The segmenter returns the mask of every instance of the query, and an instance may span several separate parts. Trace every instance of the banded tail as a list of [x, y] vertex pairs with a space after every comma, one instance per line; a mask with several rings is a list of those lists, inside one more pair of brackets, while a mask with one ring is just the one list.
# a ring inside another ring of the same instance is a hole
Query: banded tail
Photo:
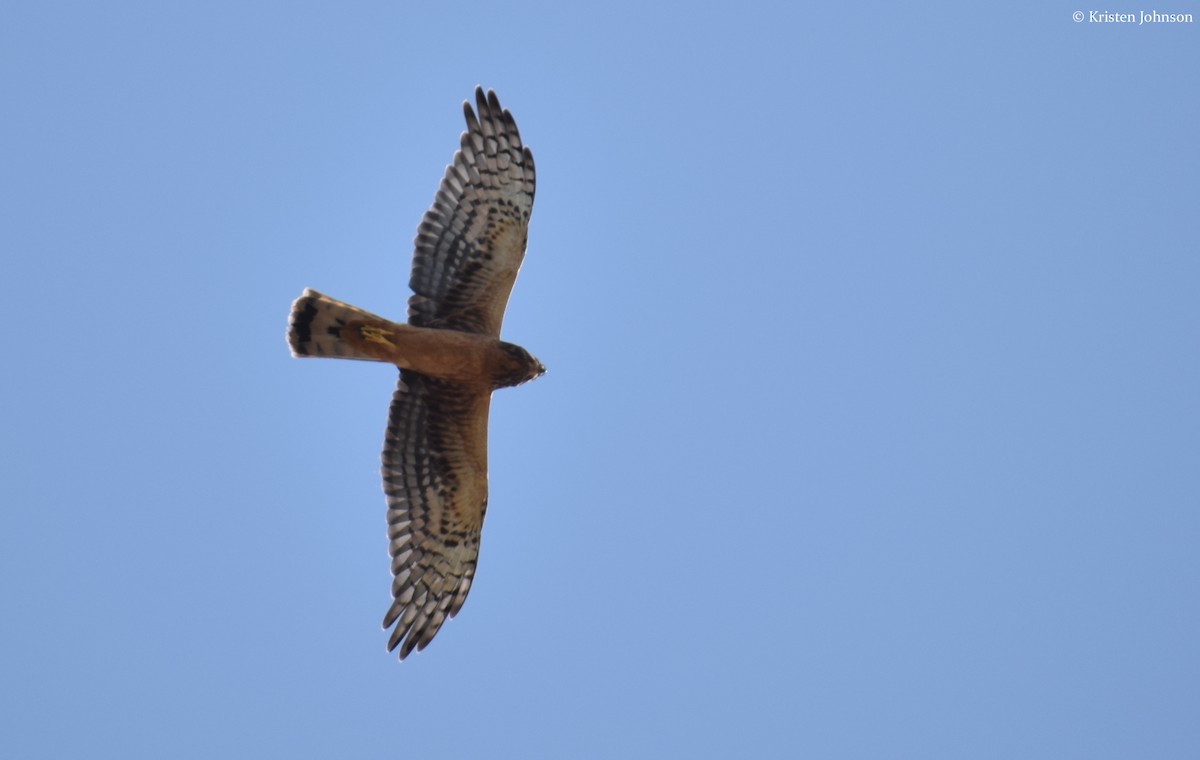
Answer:
[[365, 351], [361, 340], [348, 341], [350, 334], [343, 336], [343, 328], [352, 323], [357, 327], [366, 324], [393, 325], [390, 321], [354, 306], [337, 300], [311, 289], [306, 289], [293, 304], [290, 316], [287, 337], [292, 354], [296, 357], [331, 357], [372, 361], [390, 361], [374, 352]]

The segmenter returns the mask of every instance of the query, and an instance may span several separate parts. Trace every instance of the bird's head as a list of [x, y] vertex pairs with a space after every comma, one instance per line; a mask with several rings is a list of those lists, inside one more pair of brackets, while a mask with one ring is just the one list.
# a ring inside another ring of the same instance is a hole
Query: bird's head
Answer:
[[496, 378], [494, 388], [512, 387], [534, 379], [545, 373], [545, 367], [525, 349], [517, 345], [505, 342], [500, 342], [500, 347], [504, 355], [503, 368]]

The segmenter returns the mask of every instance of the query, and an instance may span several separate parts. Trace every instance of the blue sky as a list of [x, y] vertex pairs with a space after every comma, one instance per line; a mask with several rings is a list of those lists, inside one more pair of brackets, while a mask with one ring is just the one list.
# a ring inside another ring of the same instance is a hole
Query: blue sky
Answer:
[[[590, 757], [1059, 758], [1195, 757], [1200, 751], [1200, 247], [1197, 227], [1200, 25], [1073, 22], [1073, 10], [1192, 12], [1200, 5], [1118, 4], [685, 4], [9, 3], [0, 14], [0, 269], [8, 305], [0, 425], [0, 591], [0, 754], [13, 757]], [[378, 455], [395, 371], [383, 365], [290, 359], [283, 339], [289, 302], [308, 286], [394, 318], [404, 315], [412, 237], [463, 128], [460, 105], [478, 83], [496, 90], [536, 155], [539, 183], [528, 254], [508, 311], [504, 335], [539, 356], [550, 373], [493, 400], [490, 505], [478, 579], [463, 610], [425, 651], [400, 664], [384, 650], [389, 578]]]

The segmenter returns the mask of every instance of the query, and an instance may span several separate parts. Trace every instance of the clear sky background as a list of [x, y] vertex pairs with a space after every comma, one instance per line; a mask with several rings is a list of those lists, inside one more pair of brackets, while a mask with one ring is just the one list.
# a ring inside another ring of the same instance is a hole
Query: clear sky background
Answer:
[[[1073, 10], [1192, 12], [1200, 5], [1127, 0], [1094, 8], [1082, 3], [603, 3], [5, 3], [0, 17], [0, 266], [6, 309], [0, 417], [0, 754], [6, 757], [985, 758], [1184, 758], [1200, 754], [1200, 25], [1073, 22]], [[308, 286], [385, 315], [404, 316], [412, 236], [463, 131], [461, 104], [478, 84], [495, 88], [536, 155], [539, 182], [528, 253], [504, 330], [548, 365], [547, 376], [494, 398], [491, 429], [491, 500], [478, 579], [464, 608], [425, 651], [398, 664], [379, 625], [391, 597], [378, 458], [395, 371], [384, 365], [290, 359], [284, 339], [289, 303]]]

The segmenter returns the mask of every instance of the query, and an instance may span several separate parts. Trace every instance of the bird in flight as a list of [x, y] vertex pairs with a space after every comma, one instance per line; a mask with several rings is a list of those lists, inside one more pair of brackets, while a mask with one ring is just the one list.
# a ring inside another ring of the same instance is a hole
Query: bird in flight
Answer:
[[499, 340], [505, 308], [524, 255], [535, 189], [534, 162], [509, 111], [502, 109], [495, 92], [475, 89], [476, 111], [465, 101], [466, 132], [416, 233], [407, 324], [396, 323], [307, 288], [292, 306], [287, 337], [293, 356], [354, 359], [392, 363], [399, 368], [399, 383], [392, 400], [382, 456], [382, 477], [386, 500], [393, 601], [384, 618], [383, 629], [391, 629], [387, 647], [402, 659], [429, 644], [446, 620], [461, 610], [476, 572], [481, 531], [487, 507], [487, 424], [492, 391], [537, 378], [546, 369], [522, 347]]

